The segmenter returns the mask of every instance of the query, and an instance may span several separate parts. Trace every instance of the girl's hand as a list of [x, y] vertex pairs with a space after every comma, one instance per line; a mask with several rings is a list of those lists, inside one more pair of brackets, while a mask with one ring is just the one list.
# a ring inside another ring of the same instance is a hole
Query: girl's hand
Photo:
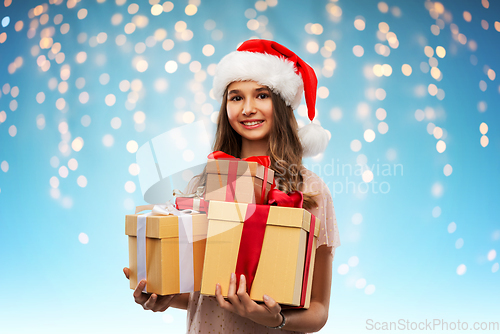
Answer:
[[[166, 310], [172, 303], [177, 294], [164, 296], [159, 296], [155, 294], [144, 293], [142, 292], [146, 284], [146, 280], [141, 280], [138, 284], [136, 288], [133, 293], [134, 298], [136, 303], [141, 305], [145, 310], [151, 310], [154, 312], [162, 312]], [[123, 271], [128, 280], [129, 278], [130, 272], [129, 268], [125, 267]]]
[[250, 298], [246, 290], [246, 280], [244, 275], [241, 275], [239, 288], [236, 290], [236, 276], [233, 272], [231, 275], [227, 299], [230, 301], [226, 301], [222, 295], [220, 284], [216, 284], [216, 298], [221, 308], [230, 311], [255, 322], [263, 325], [272, 327], [279, 326], [283, 320], [280, 314], [281, 306], [269, 296], [265, 295], [263, 296], [264, 304], [258, 304]]

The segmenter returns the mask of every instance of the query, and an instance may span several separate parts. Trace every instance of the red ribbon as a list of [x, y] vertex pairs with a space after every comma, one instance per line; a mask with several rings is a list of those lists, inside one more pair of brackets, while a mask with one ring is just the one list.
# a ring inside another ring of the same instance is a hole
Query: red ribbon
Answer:
[[236, 161], [231, 160], [229, 161], [228, 172], [226, 191], [226, 196], [225, 201], [230, 202], [234, 202], [234, 200], [237, 176], [237, 172], [238, 162]]
[[[237, 163], [239, 161], [256, 162], [265, 167], [269, 169], [271, 162], [269, 156], [252, 156], [247, 158], [241, 159], [235, 157], [225, 153], [221, 151], [214, 151], [208, 155], [208, 159], [228, 160], [230, 161], [228, 169], [228, 178], [226, 190], [226, 201], [230, 202], [234, 202], [235, 189], [236, 185]], [[264, 204], [265, 200], [265, 194], [267, 183], [268, 174], [268, 170], [264, 170], [263, 180], [261, 194], [261, 203], [259, 204]], [[272, 188], [274, 188], [274, 179], [273, 184]]]
[[268, 205], [275, 205], [283, 207], [289, 207], [302, 208], [303, 204], [303, 196], [302, 192], [298, 191], [294, 191], [287, 194], [280, 190], [276, 189], [272, 189], [268, 195]]
[[241, 274], [245, 275], [247, 292], [249, 293], [251, 289], [259, 261], [261, 253], [266, 226], [267, 220], [269, 214], [270, 206], [264, 205], [248, 204], [241, 236], [237, 262], [235, 272], [238, 284], [239, 285]]
[[316, 217], [311, 214], [310, 228], [309, 230], [307, 242], [305, 266], [304, 267], [304, 272], [301, 297], [301, 300], [299, 308], [304, 308], [305, 302], [307, 292], [307, 288], [309, 277], [310, 266], [312, 250], [313, 241], [315, 229]]

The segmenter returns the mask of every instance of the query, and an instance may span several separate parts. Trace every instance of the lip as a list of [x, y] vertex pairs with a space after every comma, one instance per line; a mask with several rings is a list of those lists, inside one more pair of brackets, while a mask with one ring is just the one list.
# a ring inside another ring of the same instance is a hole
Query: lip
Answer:
[[[259, 127], [263, 125], [265, 122], [264, 120], [254, 119], [251, 119], [240, 122], [240, 123], [244, 128], [249, 129], [254, 129]], [[262, 122], [254, 125], [245, 125], [244, 122], [257, 122], [255, 121], [259, 121]]]

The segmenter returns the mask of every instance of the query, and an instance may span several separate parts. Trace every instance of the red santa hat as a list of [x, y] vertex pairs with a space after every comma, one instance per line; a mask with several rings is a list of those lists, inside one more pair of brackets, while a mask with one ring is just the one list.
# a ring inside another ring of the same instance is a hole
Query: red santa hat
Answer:
[[311, 123], [299, 129], [299, 135], [304, 151], [304, 156], [314, 156], [325, 150], [329, 140], [327, 132], [319, 125], [312, 122], [315, 116], [315, 109], [317, 86], [317, 78], [312, 67], [287, 48], [273, 41], [254, 39], [245, 42], [235, 51], [225, 56], [219, 63], [216, 68], [213, 85], [214, 96], [222, 103], [223, 95], [228, 85], [236, 81], [246, 81], [251, 80], [268, 87], [283, 99], [294, 111], [300, 104], [303, 92], [304, 94], [309, 118]]

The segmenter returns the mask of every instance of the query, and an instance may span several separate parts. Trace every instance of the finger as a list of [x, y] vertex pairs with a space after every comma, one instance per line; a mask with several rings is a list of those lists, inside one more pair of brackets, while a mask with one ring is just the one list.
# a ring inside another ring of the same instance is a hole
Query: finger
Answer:
[[125, 268], [124, 266], [123, 271], [127, 279], [129, 279], [130, 273], [130, 269], [126, 267]]
[[236, 275], [233, 273], [231, 273], [228, 291], [227, 296], [228, 300], [230, 301], [232, 305], [237, 306], [241, 303], [240, 302], [238, 297], [236, 294], [237, 284]]
[[243, 274], [240, 276], [240, 280], [237, 293], [238, 295], [242, 294], [246, 294], [246, 279], [244, 275]]
[[221, 290], [220, 284], [216, 284], [216, 289], [215, 291], [216, 299], [218, 303], [221, 308], [226, 309], [232, 312], [235, 310], [232, 304], [226, 301], [222, 295]]
[[263, 295], [263, 300], [269, 312], [274, 315], [274, 314], [278, 314], [281, 310], [281, 307], [274, 299], [267, 295]]
[[146, 280], [141, 280], [137, 285], [135, 289], [133, 294], [135, 298], [136, 298], [140, 297], [144, 288], [146, 284]]
[[133, 293], [134, 298], [136, 303], [141, 304], [141, 305], [147, 300], [149, 296], [146, 294], [142, 292], [146, 284], [146, 282], [145, 280], [141, 280], [138, 284], [136, 288]]
[[155, 294], [151, 294], [151, 295], [148, 299], [143, 305], [143, 308], [146, 310], [153, 310], [154, 312], [155, 303], [156, 305], [157, 295]]
[[236, 291], [236, 277], [235, 273], [231, 273], [230, 278], [230, 280], [228, 290], [228, 297], [231, 296], [235, 295]]
[[240, 283], [238, 289], [237, 294], [242, 304], [245, 308], [247, 310], [257, 305], [249, 296], [246, 290], [246, 279], [244, 275], [241, 275], [240, 279]]

